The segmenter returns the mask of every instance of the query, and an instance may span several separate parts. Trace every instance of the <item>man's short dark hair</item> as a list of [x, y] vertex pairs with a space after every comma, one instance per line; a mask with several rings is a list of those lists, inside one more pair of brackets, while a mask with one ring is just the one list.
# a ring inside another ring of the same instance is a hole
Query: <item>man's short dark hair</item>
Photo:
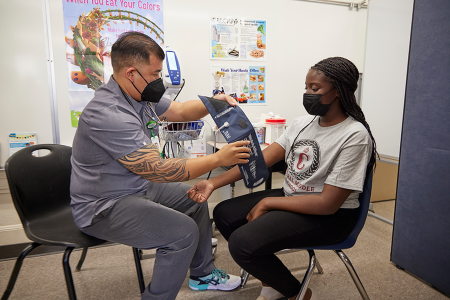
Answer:
[[118, 71], [127, 66], [134, 66], [138, 64], [150, 64], [150, 54], [155, 55], [159, 60], [164, 60], [165, 56], [164, 51], [152, 38], [142, 33], [136, 32], [126, 32], [121, 34], [117, 40], [112, 46], [111, 55], [111, 62], [114, 71]]

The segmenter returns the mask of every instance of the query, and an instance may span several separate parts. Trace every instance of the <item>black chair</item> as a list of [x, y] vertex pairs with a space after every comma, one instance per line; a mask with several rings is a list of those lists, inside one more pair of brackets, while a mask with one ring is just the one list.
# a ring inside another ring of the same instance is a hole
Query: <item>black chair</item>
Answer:
[[[5, 169], [10, 190], [13, 201], [27, 236], [33, 243], [25, 248], [18, 257], [7, 287], [3, 295], [2, 300], [8, 299], [14, 286], [24, 259], [32, 250], [42, 245], [57, 246], [62, 246], [66, 247], [63, 259], [63, 268], [70, 300], [76, 299], [76, 295], [69, 261], [70, 255], [75, 248], [83, 248], [83, 252], [77, 266], [77, 270], [81, 269], [88, 247], [97, 246], [107, 242], [87, 235], [80, 231], [74, 222], [70, 205], [71, 147], [61, 145], [45, 144], [31, 146], [18, 151], [8, 159], [5, 165]], [[135, 261], [141, 293], [145, 288], [138, 249], [133, 248]], [[33, 156], [32, 152], [37, 150], [49, 150], [50, 154], [40, 157]]]

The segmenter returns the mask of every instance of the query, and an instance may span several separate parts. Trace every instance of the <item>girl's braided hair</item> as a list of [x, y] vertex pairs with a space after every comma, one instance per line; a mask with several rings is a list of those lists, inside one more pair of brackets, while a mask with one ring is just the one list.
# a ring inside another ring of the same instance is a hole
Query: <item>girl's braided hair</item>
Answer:
[[333, 83], [334, 87], [338, 90], [340, 102], [344, 112], [363, 124], [369, 133], [372, 140], [372, 153], [367, 170], [367, 174], [375, 167], [378, 154], [374, 137], [371, 132], [369, 124], [366, 122], [364, 114], [356, 101], [355, 92], [358, 86], [359, 72], [356, 66], [350, 60], [340, 57], [333, 57], [322, 60], [310, 68], [316, 70], [325, 75], [329, 81]]

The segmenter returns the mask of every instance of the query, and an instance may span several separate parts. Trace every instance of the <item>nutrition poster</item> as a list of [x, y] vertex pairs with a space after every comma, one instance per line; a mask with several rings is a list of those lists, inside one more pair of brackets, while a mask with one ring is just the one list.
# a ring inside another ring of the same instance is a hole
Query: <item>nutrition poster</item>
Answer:
[[211, 17], [211, 59], [241, 60], [267, 61], [266, 51], [267, 45], [266, 41], [267, 37], [266, 21], [256, 20], [249, 20], [237, 18], [231, 18]]
[[212, 96], [219, 94], [225, 94], [230, 95], [236, 99], [241, 104], [249, 105], [252, 104], [267, 105], [266, 94], [266, 66], [250, 66], [246, 67], [238, 66], [213, 66], [211, 69]]
[[163, 0], [63, 0], [63, 9], [67, 64], [68, 69], [69, 92], [72, 127], [78, 127], [78, 120], [84, 108], [93, 97], [96, 89], [108, 81], [112, 73], [110, 54], [112, 44], [116, 41], [121, 34], [128, 31], [136, 31], [148, 35], [163, 47], [164, 43], [163, 18]]

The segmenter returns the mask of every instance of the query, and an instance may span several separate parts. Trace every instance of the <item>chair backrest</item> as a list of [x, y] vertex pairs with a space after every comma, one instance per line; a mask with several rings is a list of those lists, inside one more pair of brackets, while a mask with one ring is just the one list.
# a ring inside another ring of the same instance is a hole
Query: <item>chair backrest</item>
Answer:
[[[15, 153], [6, 161], [5, 168], [7, 178], [12, 198], [16, 209], [26, 231], [29, 223], [33, 218], [42, 217], [62, 208], [64, 206], [68, 206], [70, 202], [70, 193], [71, 159], [72, 148], [65, 145], [43, 144], [27, 147]], [[36, 157], [32, 156], [32, 152], [38, 150], [49, 150], [50, 154], [40, 157]]]
[[349, 246], [345, 248], [353, 247], [360, 233], [364, 226], [368, 213], [370, 202], [372, 187], [373, 173], [373, 169], [367, 176], [364, 184], [363, 191], [359, 196], [359, 201], [360, 205], [358, 211], [358, 215], [355, 227], [346, 240], [347, 243], [352, 244]]
[[348, 237], [343, 241], [337, 244], [331, 245], [314, 247], [314, 249], [321, 250], [336, 250], [347, 249], [353, 247], [361, 231], [364, 226], [368, 213], [371, 195], [373, 174], [372, 170], [366, 177], [362, 193], [360, 193], [359, 197], [359, 201], [360, 205], [358, 209], [358, 214], [356, 224], [354, 228]]

